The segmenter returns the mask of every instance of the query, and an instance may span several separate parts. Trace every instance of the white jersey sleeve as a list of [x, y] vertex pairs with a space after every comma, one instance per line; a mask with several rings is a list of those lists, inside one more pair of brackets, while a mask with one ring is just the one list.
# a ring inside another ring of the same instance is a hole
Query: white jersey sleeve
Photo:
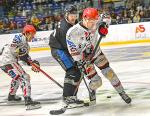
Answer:
[[14, 51], [13, 52], [19, 53], [17, 55], [21, 56], [29, 53], [29, 50], [30, 48], [27, 41], [26, 42], [26, 38], [22, 35], [15, 35], [15, 37], [14, 37], [12, 42], [10, 46], [13, 50], [14, 48]]

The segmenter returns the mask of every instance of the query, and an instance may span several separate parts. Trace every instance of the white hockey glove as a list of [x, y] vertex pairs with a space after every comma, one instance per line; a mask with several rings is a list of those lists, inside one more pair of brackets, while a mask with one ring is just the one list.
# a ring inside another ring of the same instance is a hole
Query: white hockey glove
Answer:
[[[31, 66], [33, 67], [31, 68], [34, 72], [39, 72], [40, 65], [39, 62], [37, 61], [36, 60], [32, 61], [32, 63]], [[34, 65], [36, 65], [34, 66]], [[35, 67], [35, 66], [37, 66]]]
[[93, 90], [96, 90], [98, 88], [102, 85], [102, 81], [100, 77], [99, 75], [98, 77], [97, 73], [95, 76], [91, 78], [91, 80], [89, 84], [89, 88]]

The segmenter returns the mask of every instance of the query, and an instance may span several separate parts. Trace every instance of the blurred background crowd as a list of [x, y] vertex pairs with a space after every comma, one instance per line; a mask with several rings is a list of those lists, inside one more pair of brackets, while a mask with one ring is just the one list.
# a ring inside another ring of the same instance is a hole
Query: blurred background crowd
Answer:
[[99, 11], [100, 13], [104, 13], [106, 12], [111, 14], [112, 20], [112, 25], [117, 24], [135, 23], [142, 22], [150, 21], [150, 0], [0, 0], [0, 34], [9, 33], [13, 33], [20, 32], [20, 31], [24, 25], [29, 24], [33, 24], [39, 32], [40, 31], [46, 30], [50, 30], [54, 29], [56, 24], [63, 18], [64, 14], [64, 7], [70, 4], [75, 4], [77, 7], [79, 15], [78, 16], [78, 20], [81, 20], [82, 12], [84, 8], [89, 7], [96, 7]]

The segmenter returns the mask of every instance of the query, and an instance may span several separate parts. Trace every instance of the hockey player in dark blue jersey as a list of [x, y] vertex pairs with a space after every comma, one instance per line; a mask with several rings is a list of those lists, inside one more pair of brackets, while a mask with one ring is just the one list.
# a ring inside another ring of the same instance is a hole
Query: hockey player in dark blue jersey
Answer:
[[54, 58], [61, 66], [64, 69], [65, 73], [64, 85], [63, 92], [63, 101], [68, 104], [69, 102], [69, 104], [73, 103], [78, 104], [83, 104], [83, 101], [78, 99], [77, 98], [77, 93], [76, 89], [78, 85], [81, 75], [81, 73], [71, 56], [69, 52], [68, 51], [66, 43], [66, 34], [69, 28], [71, 28], [75, 23], [76, 25], [77, 17], [77, 10], [76, 6], [72, 5], [71, 5], [65, 8], [65, 16], [60, 22], [57, 26], [53, 33], [50, 36], [50, 40], [49, 44], [51, 48], [51, 51], [52, 55]]

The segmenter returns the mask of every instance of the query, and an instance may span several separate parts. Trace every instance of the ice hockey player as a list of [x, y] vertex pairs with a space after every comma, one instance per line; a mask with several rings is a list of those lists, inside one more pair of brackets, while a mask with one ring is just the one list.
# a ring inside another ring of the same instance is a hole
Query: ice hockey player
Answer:
[[27, 110], [40, 108], [40, 102], [34, 101], [31, 98], [31, 91], [30, 76], [31, 75], [27, 74], [18, 62], [18, 60], [20, 60], [26, 63], [28, 64], [26, 65], [32, 66], [32, 70], [35, 72], [38, 72], [38, 69], [30, 64], [30, 61], [38, 67], [40, 67], [40, 65], [38, 61], [34, 60], [32, 61], [30, 56], [29, 55], [29, 50], [30, 48], [28, 42], [31, 42], [36, 32], [35, 28], [31, 25], [26, 25], [23, 29], [22, 34], [15, 35], [12, 42], [10, 44], [6, 44], [2, 49], [0, 55], [0, 68], [12, 78], [11, 84], [10, 85], [10, 89], [8, 97], [8, 101], [10, 102], [21, 101], [21, 97], [17, 96], [16, 93], [18, 89], [18, 88], [20, 84], [22, 89], [25, 102], [25, 106], [27, 106]]
[[[95, 90], [101, 86], [102, 85], [102, 81], [100, 76], [97, 73], [94, 66], [95, 65], [99, 68], [104, 76], [109, 80], [111, 84], [116, 90], [125, 102], [128, 104], [131, 102], [131, 98], [126, 94], [122, 85], [120, 81], [115, 73], [111, 67], [110, 68], [109, 62], [101, 50], [99, 46], [95, 53], [93, 55], [95, 47], [98, 41], [99, 36], [106, 36], [108, 32], [108, 26], [107, 22], [103, 22], [102, 17], [99, 17], [99, 15], [97, 9], [93, 8], [86, 8], [83, 12], [83, 21], [78, 23], [68, 30], [66, 38], [68, 49], [70, 53], [74, 60], [78, 62], [78, 65], [84, 65], [86, 75], [88, 79], [90, 79], [89, 87], [91, 90]], [[100, 21], [101, 19], [101, 23]]]
[[81, 75], [80, 71], [72, 58], [72, 57], [69, 53], [67, 48], [66, 39], [66, 34], [69, 28], [73, 26], [76, 23], [77, 19], [77, 9], [75, 5], [70, 5], [65, 8], [65, 17], [61, 20], [59, 24], [54, 31], [50, 36], [50, 40], [49, 44], [51, 48], [51, 53], [53, 57], [61, 66], [64, 69], [65, 73], [64, 85], [63, 92], [63, 102], [69, 104], [67, 103], [72, 104], [70, 103], [75, 104], [73, 103], [80, 105], [78, 104], [83, 104], [83, 101], [78, 99], [77, 98], [77, 93], [76, 88], [80, 79]]

